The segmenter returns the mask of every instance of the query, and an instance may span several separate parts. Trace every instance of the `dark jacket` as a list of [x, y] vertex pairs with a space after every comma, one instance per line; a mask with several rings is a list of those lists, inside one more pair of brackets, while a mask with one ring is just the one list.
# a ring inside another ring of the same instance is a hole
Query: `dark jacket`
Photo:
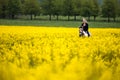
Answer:
[[88, 23], [84, 24], [86, 25], [84, 26], [83, 22], [82, 25], [81, 25], [83, 29], [83, 31], [88, 31]]

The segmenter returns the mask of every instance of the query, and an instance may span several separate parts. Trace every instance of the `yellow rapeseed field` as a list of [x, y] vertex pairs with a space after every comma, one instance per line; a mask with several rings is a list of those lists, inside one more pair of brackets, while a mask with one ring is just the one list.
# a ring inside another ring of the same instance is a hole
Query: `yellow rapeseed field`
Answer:
[[46, 27], [18, 26], [0, 26], [0, 80], [120, 80], [120, 29], [118, 28], [90, 28], [89, 30], [91, 34], [91, 37], [79, 37], [78, 30], [78, 28], [53, 27]]

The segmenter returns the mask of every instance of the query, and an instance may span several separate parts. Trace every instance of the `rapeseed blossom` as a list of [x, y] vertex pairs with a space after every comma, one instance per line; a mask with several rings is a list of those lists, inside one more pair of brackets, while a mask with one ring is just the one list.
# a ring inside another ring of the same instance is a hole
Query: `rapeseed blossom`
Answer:
[[120, 34], [120, 29], [114, 28], [92, 28], [90, 29], [91, 37], [87, 38], [88, 37], [79, 37], [79, 35], [78, 28], [50, 27], [45, 27], [19, 26], [0, 26], [0, 80], [120, 80], [120, 76], [119, 78], [120, 72], [120, 38], [119, 40]]

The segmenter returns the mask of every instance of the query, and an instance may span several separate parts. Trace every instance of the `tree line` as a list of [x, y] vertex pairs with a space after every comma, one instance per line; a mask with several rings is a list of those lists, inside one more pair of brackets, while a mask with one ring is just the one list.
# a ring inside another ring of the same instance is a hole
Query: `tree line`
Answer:
[[117, 16], [118, 18], [120, 15], [120, 0], [103, 0], [102, 4], [101, 6], [98, 2], [98, 0], [0, 0], [0, 18], [4, 18], [13, 19], [16, 17], [14, 16], [23, 15], [30, 15], [30, 19], [32, 20], [34, 15], [35, 16], [42, 14], [43, 15], [49, 15], [49, 20], [51, 20], [51, 17], [52, 15], [57, 16], [56, 19], [57, 20], [59, 20], [59, 16], [68, 16], [68, 20], [70, 20], [70, 16], [74, 16], [74, 20], [76, 20], [76, 16], [79, 16], [88, 17], [88, 20], [90, 20], [90, 17], [93, 16], [95, 21], [96, 19], [96, 17], [99, 16], [104, 17], [108, 19], [109, 22], [111, 17], [112, 18], [113, 18], [115, 22]]

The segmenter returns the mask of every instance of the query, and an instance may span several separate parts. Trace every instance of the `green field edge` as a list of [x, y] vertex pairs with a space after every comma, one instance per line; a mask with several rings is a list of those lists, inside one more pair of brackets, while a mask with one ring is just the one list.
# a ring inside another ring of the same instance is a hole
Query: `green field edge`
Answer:
[[[0, 26], [26, 26], [27, 28], [27, 26], [42, 27], [63, 27], [78, 28], [81, 24], [83, 22], [79, 21], [46, 21], [42, 20], [44, 21], [34, 20], [1, 20], [0, 18]], [[106, 22], [88, 22], [89, 24], [89, 28], [120, 28], [120, 23], [118, 22], [108, 22], [110, 23]]]

